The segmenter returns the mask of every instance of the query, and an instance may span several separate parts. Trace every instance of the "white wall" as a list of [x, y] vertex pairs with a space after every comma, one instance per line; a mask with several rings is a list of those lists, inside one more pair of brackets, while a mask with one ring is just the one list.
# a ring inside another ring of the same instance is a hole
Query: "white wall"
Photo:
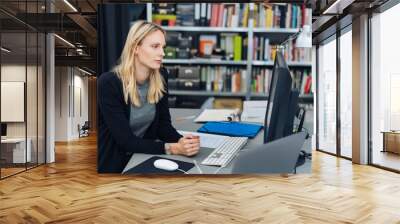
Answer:
[[68, 116], [69, 118], [68, 109], [69, 105], [68, 101], [69, 99], [68, 92], [69, 82], [70, 84], [69, 78], [68, 67], [56, 67], [55, 70], [55, 141], [68, 141]]
[[[25, 64], [23, 65], [13, 64], [9, 64], [7, 65], [2, 65], [1, 68], [2, 81], [21, 81], [25, 82], [25, 75], [26, 73], [25, 68], [26, 70]], [[34, 69], [30, 66], [28, 66], [28, 70], [30, 69]]]
[[[19, 138], [24, 138], [25, 134], [32, 144], [29, 146], [31, 149], [32, 161], [35, 162], [38, 157], [40, 163], [44, 163], [45, 155], [45, 141], [44, 136], [45, 132], [44, 127], [45, 123], [44, 116], [44, 97], [45, 90], [43, 89], [44, 83], [44, 76], [42, 67], [15, 63], [10, 63], [1, 65], [1, 81], [20, 82], [25, 82], [26, 86], [26, 107], [24, 102], [20, 112], [25, 113], [26, 111], [26, 120], [22, 122], [7, 122], [7, 137], [12, 138], [14, 137]], [[14, 109], [9, 107], [2, 107], [1, 110], [9, 113], [13, 113], [13, 111], [6, 111]], [[8, 96], [3, 94], [2, 98]]]
[[[56, 73], [55, 110], [55, 127], [56, 131], [55, 136], [55, 141], [67, 141], [79, 138], [78, 137], [78, 124], [83, 125], [88, 119], [88, 78], [83, 76], [84, 74], [75, 68], [69, 67], [56, 67]], [[80, 114], [79, 106], [81, 106], [81, 112]]]
[[[28, 73], [29, 74], [36, 73], [36, 67], [30, 66], [25, 67], [25, 63], [24, 65], [14, 64], [6, 64], [1, 66], [1, 80], [4, 81], [11, 81], [26, 82], [25, 78], [26, 74], [26, 68]], [[7, 136], [10, 137], [25, 137], [25, 130], [26, 122], [8, 122], [7, 129]], [[27, 94], [28, 98], [27, 101], [30, 102], [32, 97], [36, 98], [36, 90], [32, 93], [28, 92]], [[29, 113], [28, 115], [28, 121], [34, 120], [33, 119]], [[1, 108], [1, 110], [6, 110], [10, 108], [8, 108]], [[27, 126], [31, 128], [32, 125]], [[29, 138], [29, 134], [28, 132], [28, 136]]]
[[78, 138], [78, 130], [77, 128], [78, 124], [83, 125], [85, 121], [88, 121], [88, 79], [89, 78], [81, 76], [84, 74], [80, 72], [81, 71], [75, 69], [74, 72], [74, 82], [73, 84], [74, 88], [73, 95], [74, 103], [73, 101], [74, 106], [72, 115], [73, 119], [72, 120], [72, 131], [71, 133], [74, 138]]

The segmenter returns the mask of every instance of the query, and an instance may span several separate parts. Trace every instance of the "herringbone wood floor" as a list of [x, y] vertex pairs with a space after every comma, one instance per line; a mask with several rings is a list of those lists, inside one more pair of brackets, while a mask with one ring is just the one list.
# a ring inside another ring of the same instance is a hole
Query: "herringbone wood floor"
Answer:
[[348, 161], [318, 152], [314, 153], [312, 175], [293, 175], [288, 177], [274, 176], [239, 175], [231, 176], [139, 176], [99, 175], [96, 171], [96, 138], [90, 137], [74, 142], [56, 145], [56, 163], [40, 167], [7, 179], [0, 181], [0, 223], [173, 223], [382, 223], [400, 223], [400, 175], [372, 167], [355, 165]]

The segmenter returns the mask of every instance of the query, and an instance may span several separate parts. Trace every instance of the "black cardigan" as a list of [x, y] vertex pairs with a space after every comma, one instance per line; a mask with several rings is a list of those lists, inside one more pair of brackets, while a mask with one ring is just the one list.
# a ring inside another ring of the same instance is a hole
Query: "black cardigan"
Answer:
[[[161, 154], [165, 153], [164, 146], [164, 142], [176, 142], [182, 137], [171, 124], [171, 119], [168, 104], [168, 91], [164, 95], [156, 105], [156, 111], [154, 120], [142, 138], [135, 136], [132, 132], [129, 125], [130, 109], [130, 105], [126, 104], [123, 96], [122, 83], [115, 73], [107, 72], [101, 75], [97, 82], [98, 93], [97, 97], [98, 107], [98, 153], [97, 157], [98, 161], [97, 168], [99, 173], [118, 173], [122, 172], [133, 153]], [[166, 92], [167, 90], [167, 70], [161, 67], [160, 72], [164, 78]]]

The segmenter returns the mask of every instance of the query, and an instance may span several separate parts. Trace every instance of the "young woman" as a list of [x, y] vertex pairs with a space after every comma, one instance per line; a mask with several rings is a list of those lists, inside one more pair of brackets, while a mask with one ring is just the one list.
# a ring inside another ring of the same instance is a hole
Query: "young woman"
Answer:
[[158, 25], [144, 21], [137, 21], [130, 29], [119, 62], [114, 68], [112, 72], [103, 73], [98, 80], [98, 105], [99, 109], [98, 140], [98, 172], [122, 172], [133, 153], [164, 154], [178, 154], [188, 156], [197, 155], [200, 145], [199, 138], [192, 136], [181, 136], [171, 124], [171, 119], [168, 105], [167, 72], [161, 65], [164, 54], [165, 40], [165, 31]]

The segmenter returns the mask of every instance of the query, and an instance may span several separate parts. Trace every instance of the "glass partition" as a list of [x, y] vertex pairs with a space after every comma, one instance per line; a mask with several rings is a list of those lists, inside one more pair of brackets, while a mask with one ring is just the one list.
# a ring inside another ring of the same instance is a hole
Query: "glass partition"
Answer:
[[37, 47], [38, 43], [38, 36], [36, 32], [29, 31], [27, 34], [27, 41], [28, 45], [27, 47], [28, 57], [27, 66], [27, 80], [26, 84], [27, 88], [26, 102], [27, 106], [26, 108], [27, 112], [27, 141], [28, 145], [27, 150], [30, 151], [27, 165], [29, 168], [37, 165], [37, 158], [38, 154], [37, 151], [38, 147], [37, 140], [37, 136], [38, 118], [37, 120], [38, 112], [38, 101], [37, 103], [38, 93], [37, 83], [38, 75], [38, 51]]
[[6, 133], [2, 133], [1, 148], [1, 156], [2, 166], [1, 170], [2, 178], [22, 171], [26, 169], [26, 161], [30, 156], [30, 150], [27, 151], [26, 130], [26, 85], [27, 67], [26, 63], [27, 59], [26, 42], [27, 40], [26, 31], [20, 32], [2, 32], [1, 37], [2, 54], [1, 59], [1, 104], [0, 108], [1, 112], [1, 120]]
[[[0, 37], [1, 55], [0, 59], [1, 103], [0, 107], [1, 115], [1, 127], [2, 137], [0, 147], [0, 178], [6, 177], [36, 166], [45, 162], [45, 63], [46, 57], [45, 46], [46, 42], [45, 35], [35, 28], [21, 21], [26, 21], [26, 12], [31, 13], [38, 13], [44, 11], [45, 1], [20, 1], [16, 4], [15, 2], [0, 2], [0, 7], [5, 6], [13, 7], [16, 10], [14, 15], [0, 12]], [[1, 22], [7, 20], [7, 23]]]

